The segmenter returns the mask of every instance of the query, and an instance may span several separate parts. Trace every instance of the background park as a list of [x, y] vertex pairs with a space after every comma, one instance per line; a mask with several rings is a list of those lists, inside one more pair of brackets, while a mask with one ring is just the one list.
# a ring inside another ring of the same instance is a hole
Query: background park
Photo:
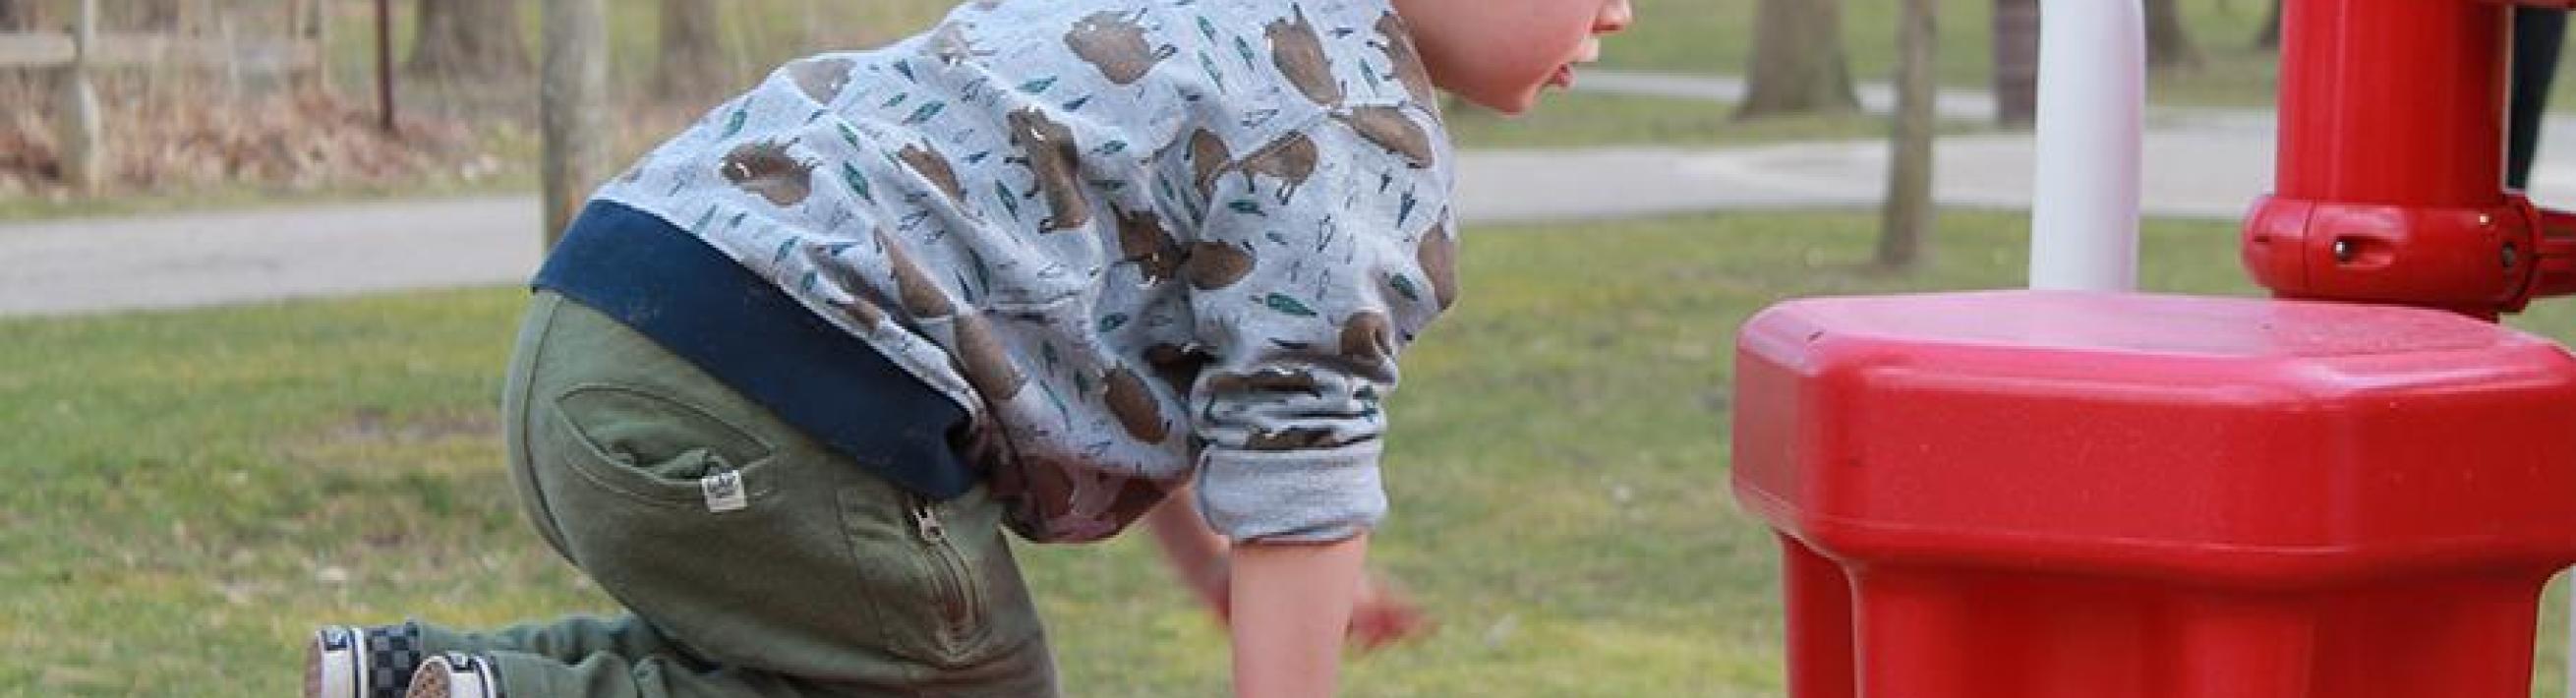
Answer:
[[[537, 90], [543, 0], [396, 0], [379, 44], [378, 3], [367, 0], [100, 0], [83, 76], [97, 107], [63, 98], [77, 0], [0, 0], [0, 483], [0, 695], [284, 695], [293, 689], [301, 638], [318, 622], [382, 622], [412, 611], [464, 626], [612, 607], [525, 528], [504, 476], [494, 399], [530, 266], [541, 248]], [[1437, 617], [1436, 634], [1352, 660], [1343, 685], [1351, 696], [1780, 696], [1783, 687], [1777, 561], [1769, 533], [1735, 508], [1726, 487], [1733, 328], [1765, 304], [1796, 296], [2022, 286], [2027, 255], [2028, 89], [2037, 0], [1637, 0], [1637, 28], [1608, 44], [1602, 69], [1522, 120], [1450, 106], [1451, 127], [1467, 154], [1462, 304], [1409, 355], [1387, 465], [1394, 515], [1375, 539], [1374, 559]], [[2253, 295], [2236, 258], [2236, 220], [2267, 179], [2273, 75], [2266, 0], [2148, 0], [2154, 56], [2141, 288], [2147, 291]], [[868, 46], [923, 28], [945, 9], [939, 0], [609, 0], [610, 161], [620, 163], [784, 59], [820, 50]], [[1099, 546], [1023, 548], [1072, 696], [1204, 696], [1224, 691], [1223, 634], [1155, 562], [1150, 543], [1128, 539]], [[1890, 92], [1907, 46], [1939, 95], [1920, 131], [1936, 135], [1927, 207], [1890, 213]], [[356, 281], [304, 282], [275, 258], [273, 228], [319, 229], [355, 252], [330, 262]], [[407, 250], [487, 244], [502, 239], [499, 262], [409, 282]], [[2563, 619], [2550, 613], [2537, 656], [2540, 695], [2559, 695]], [[2546, 204], [2576, 197], [2576, 175], [2547, 145], [2533, 189]], [[2513, 324], [2564, 341], [2576, 337], [2576, 309], [2544, 302]], [[1899, 41], [1907, 9], [1937, 7], [1937, 42]], [[392, 129], [379, 102], [379, 48], [391, 59]], [[501, 209], [500, 224], [438, 212]]]

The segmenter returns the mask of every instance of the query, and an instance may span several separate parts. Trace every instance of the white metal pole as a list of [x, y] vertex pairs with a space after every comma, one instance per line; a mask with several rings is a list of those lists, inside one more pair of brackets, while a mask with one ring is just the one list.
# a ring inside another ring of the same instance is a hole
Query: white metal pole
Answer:
[[2031, 288], [2125, 291], [2135, 288], [2144, 87], [2144, 23], [2139, 0], [2042, 0], [2030, 282]]

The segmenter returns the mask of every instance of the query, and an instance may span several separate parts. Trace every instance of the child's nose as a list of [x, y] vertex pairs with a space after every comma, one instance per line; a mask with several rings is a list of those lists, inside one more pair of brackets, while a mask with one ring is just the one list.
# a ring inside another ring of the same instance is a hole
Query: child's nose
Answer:
[[1631, 0], [1613, 0], [1604, 7], [1593, 28], [1594, 34], [1609, 34], [1624, 31], [1634, 21], [1634, 12]]

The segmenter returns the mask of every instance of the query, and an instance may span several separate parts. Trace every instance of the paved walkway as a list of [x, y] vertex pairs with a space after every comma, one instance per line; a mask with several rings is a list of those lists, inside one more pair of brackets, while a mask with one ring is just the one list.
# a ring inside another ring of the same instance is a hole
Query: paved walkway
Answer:
[[[0, 225], [0, 315], [47, 315], [190, 306], [407, 289], [501, 284], [525, 279], [538, 262], [539, 204], [525, 195]], [[1784, 144], [1725, 150], [1630, 148], [1573, 151], [1477, 151], [1462, 154], [1459, 208], [1465, 223], [1566, 221], [1706, 210], [1872, 206], [1883, 194], [1887, 145], [1871, 141]], [[2233, 221], [2271, 183], [2272, 115], [2262, 110], [2160, 109], [2150, 113], [2141, 201], [2148, 215]], [[1946, 205], [2024, 210], [2030, 199], [2033, 143], [2026, 132], [1944, 137], [1936, 148], [1936, 197]], [[1731, 102], [1743, 94], [1741, 80], [1593, 71], [1583, 79], [1585, 90]], [[2557, 118], [2545, 146], [2533, 189], [2541, 201], [2576, 202], [2576, 119]], [[1965, 120], [1991, 120], [1991, 99], [1977, 91], [1945, 91], [1937, 102], [1944, 115]], [[1863, 106], [1883, 110], [1892, 100], [1883, 86], [1864, 86]]]

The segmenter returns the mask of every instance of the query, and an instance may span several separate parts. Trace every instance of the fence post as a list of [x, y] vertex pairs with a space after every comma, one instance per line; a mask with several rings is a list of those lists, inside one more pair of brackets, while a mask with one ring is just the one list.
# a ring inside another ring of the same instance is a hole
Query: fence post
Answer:
[[64, 181], [78, 192], [85, 194], [97, 192], [105, 182], [107, 171], [101, 109], [89, 75], [89, 66], [96, 48], [97, 34], [97, 0], [82, 0], [74, 33], [75, 53], [74, 60], [63, 75], [57, 126], [61, 173]]
[[380, 124], [380, 129], [387, 134], [395, 134], [397, 130], [391, 49], [392, 41], [390, 11], [388, 0], [375, 0], [376, 68], [376, 79]]
[[545, 249], [550, 250], [589, 191], [606, 177], [608, 125], [606, 117], [607, 63], [606, 21], [604, 0], [547, 0], [542, 15], [543, 54], [541, 71], [540, 106]]
[[326, 0], [295, 0], [290, 5], [289, 33], [290, 42], [304, 47], [298, 63], [292, 70], [293, 76], [291, 80], [299, 89], [311, 92], [331, 92], [327, 36], [329, 18]]

